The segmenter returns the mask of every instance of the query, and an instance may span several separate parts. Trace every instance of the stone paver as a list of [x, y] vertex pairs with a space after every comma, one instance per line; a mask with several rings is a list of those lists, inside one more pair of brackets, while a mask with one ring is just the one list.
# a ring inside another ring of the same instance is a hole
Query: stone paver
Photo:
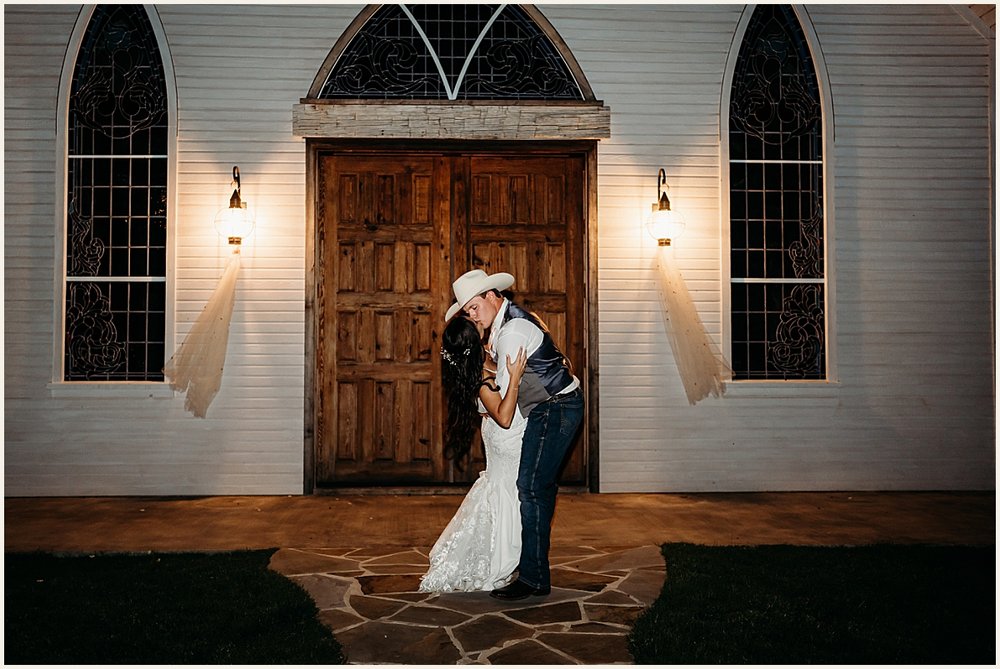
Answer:
[[417, 590], [419, 585], [419, 576], [413, 575], [383, 575], [364, 576], [358, 577], [358, 581], [361, 585], [362, 591], [366, 594], [397, 593], [413, 592]]
[[638, 605], [642, 603], [627, 594], [614, 590], [605, 590], [584, 600], [589, 603], [595, 603], [619, 605]]
[[372, 621], [338, 633], [336, 637], [341, 644], [349, 662], [353, 664], [454, 664], [462, 657], [444, 628], [430, 628], [376, 621]]
[[661, 570], [636, 569], [627, 575], [618, 586], [617, 590], [633, 597], [646, 606], [651, 605], [658, 597], [663, 586], [665, 573]]
[[352, 627], [367, 620], [356, 614], [341, 608], [333, 608], [320, 611], [318, 617], [321, 622], [335, 633], [342, 629]]
[[458, 642], [466, 652], [481, 651], [500, 647], [507, 641], [532, 637], [536, 631], [531, 627], [511, 621], [502, 615], [495, 614], [481, 615], [466, 623], [453, 628], [452, 632]]
[[626, 626], [630, 626], [638, 617], [644, 609], [644, 607], [638, 606], [622, 606], [590, 605], [584, 604], [584, 611], [588, 620], [592, 621], [616, 624]]
[[582, 620], [582, 611], [577, 601], [568, 601], [563, 603], [533, 606], [508, 612], [507, 616], [520, 622], [532, 625], [541, 625], [559, 622], [570, 622]]
[[557, 568], [550, 571], [552, 581], [560, 587], [575, 590], [583, 590], [593, 592], [602, 592], [608, 584], [620, 580], [619, 576], [591, 573]]
[[405, 608], [390, 618], [390, 622], [405, 623], [420, 626], [445, 627], [452, 627], [470, 619], [468, 615], [435, 606], [413, 605]]
[[494, 599], [486, 592], [458, 593], [419, 593], [419, 579], [427, 567], [427, 551], [420, 548], [281, 549], [272, 556], [271, 568], [301, 584], [317, 603], [319, 618], [337, 637], [350, 664], [631, 664], [626, 637], [636, 618], [659, 596], [666, 575], [659, 546], [601, 548], [588, 546], [553, 549], [552, 594], [508, 603]]
[[294, 576], [290, 578], [302, 587], [316, 603], [317, 607], [321, 610], [336, 607], [343, 607], [347, 596], [352, 584], [351, 579], [347, 578], [323, 574], [310, 574], [306, 575]]
[[529, 639], [509, 645], [498, 651], [483, 656], [484, 663], [502, 665], [508, 664], [515, 665], [548, 665], [575, 664], [572, 658], [557, 652], [533, 639]]
[[317, 552], [311, 552], [289, 549], [276, 554], [271, 561], [271, 568], [285, 575], [324, 573], [349, 573], [353, 575], [360, 575], [364, 572], [360, 568], [359, 560], [327, 555]]
[[655, 568], [664, 568], [664, 559], [659, 546], [645, 546], [635, 548], [620, 550], [600, 555], [588, 557], [567, 563], [567, 567], [586, 572], [609, 572], [620, 569]]
[[353, 611], [368, 620], [375, 620], [393, 615], [407, 605], [406, 603], [399, 601], [361, 595], [351, 597], [346, 608]]
[[622, 657], [629, 657], [625, 631], [617, 634], [583, 634], [574, 632], [569, 633], [543, 633], [538, 636], [538, 641], [567, 655], [584, 664], [606, 664], [620, 662]]

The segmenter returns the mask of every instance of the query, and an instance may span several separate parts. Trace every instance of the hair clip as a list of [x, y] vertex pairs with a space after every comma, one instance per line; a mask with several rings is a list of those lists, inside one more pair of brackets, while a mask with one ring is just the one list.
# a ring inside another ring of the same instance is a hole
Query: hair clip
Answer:
[[[441, 351], [441, 355], [444, 360], [453, 365], [457, 366], [458, 362], [453, 354], [442, 347]], [[456, 355], [460, 355], [463, 357], [468, 357], [472, 349], [468, 347]]]

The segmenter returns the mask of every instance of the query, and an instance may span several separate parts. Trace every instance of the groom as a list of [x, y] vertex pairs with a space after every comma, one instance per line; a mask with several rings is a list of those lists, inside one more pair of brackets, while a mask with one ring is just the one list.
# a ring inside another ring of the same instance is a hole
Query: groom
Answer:
[[[523, 438], [517, 484], [522, 526], [521, 555], [517, 579], [505, 587], [493, 590], [490, 596], [503, 600], [516, 600], [550, 594], [549, 551], [551, 524], [555, 506], [558, 475], [583, 417], [583, 399], [579, 381], [571, 372], [569, 362], [557, 348], [544, 325], [532, 314], [502, 296], [500, 292], [514, 284], [514, 277], [507, 273], [488, 274], [477, 268], [464, 274], [452, 284], [456, 302], [447, 310], [446, 321], [462, 310], [468, 318], [489, 334], [489, 350], [494, 361], [515, 359], [522, 347], [527, 354], [527, 369], [534, 374], [525, 374], [519, 387], [518, 406], [528, 419]], [[502, 388], [506, 385], [507, 370], [505, 365], [497, 364], [497, 382]], [[540, 382], [527, 387], [529, 378]]]

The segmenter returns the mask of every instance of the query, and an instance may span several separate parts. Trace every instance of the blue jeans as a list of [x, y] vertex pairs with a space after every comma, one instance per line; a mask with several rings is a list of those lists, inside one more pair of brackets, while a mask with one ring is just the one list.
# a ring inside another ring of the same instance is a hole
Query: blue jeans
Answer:
[[556, 396], [536, 406], [529, 415], [523, 439], [517, 484], [522, 526], [522, 543], [518, 579], [534, 588], [550, 587], [549, 552], [551, 524], [554, 513], [558, 476], [583, 417], [583, 393], [579, 388], [571, 392]]

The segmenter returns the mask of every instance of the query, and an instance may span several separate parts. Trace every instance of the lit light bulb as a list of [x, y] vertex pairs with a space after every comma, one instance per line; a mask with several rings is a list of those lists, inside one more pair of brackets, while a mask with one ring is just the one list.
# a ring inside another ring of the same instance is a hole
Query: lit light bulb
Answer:
[[228, 208], [220, 210], [215, 218], [215, 226], [219, 235], [226, 239], [229, 245], [234, 247], [234, 253], [238, 253], [243, 239], [253, 233], [255, 222], [254, 217], [246, 202], [242, 201], [240, 187], [240, 175], [238, 166], [233, 166], [233, 183], [235, 187], [231, 196]]
[[657, 240], [660, 246], [671, 246], [671, 240], [675, 239], [683, 233], [685, 226], [684, 220], [672, 207], [666, 192], [660, 190], [660, 186], [666, 186], [666, 178], [664, 169], [660, 169], [658, 175], [658, 201], [652, 204], [652, 210], [646, 221], [647, 230], [652, 237]]

